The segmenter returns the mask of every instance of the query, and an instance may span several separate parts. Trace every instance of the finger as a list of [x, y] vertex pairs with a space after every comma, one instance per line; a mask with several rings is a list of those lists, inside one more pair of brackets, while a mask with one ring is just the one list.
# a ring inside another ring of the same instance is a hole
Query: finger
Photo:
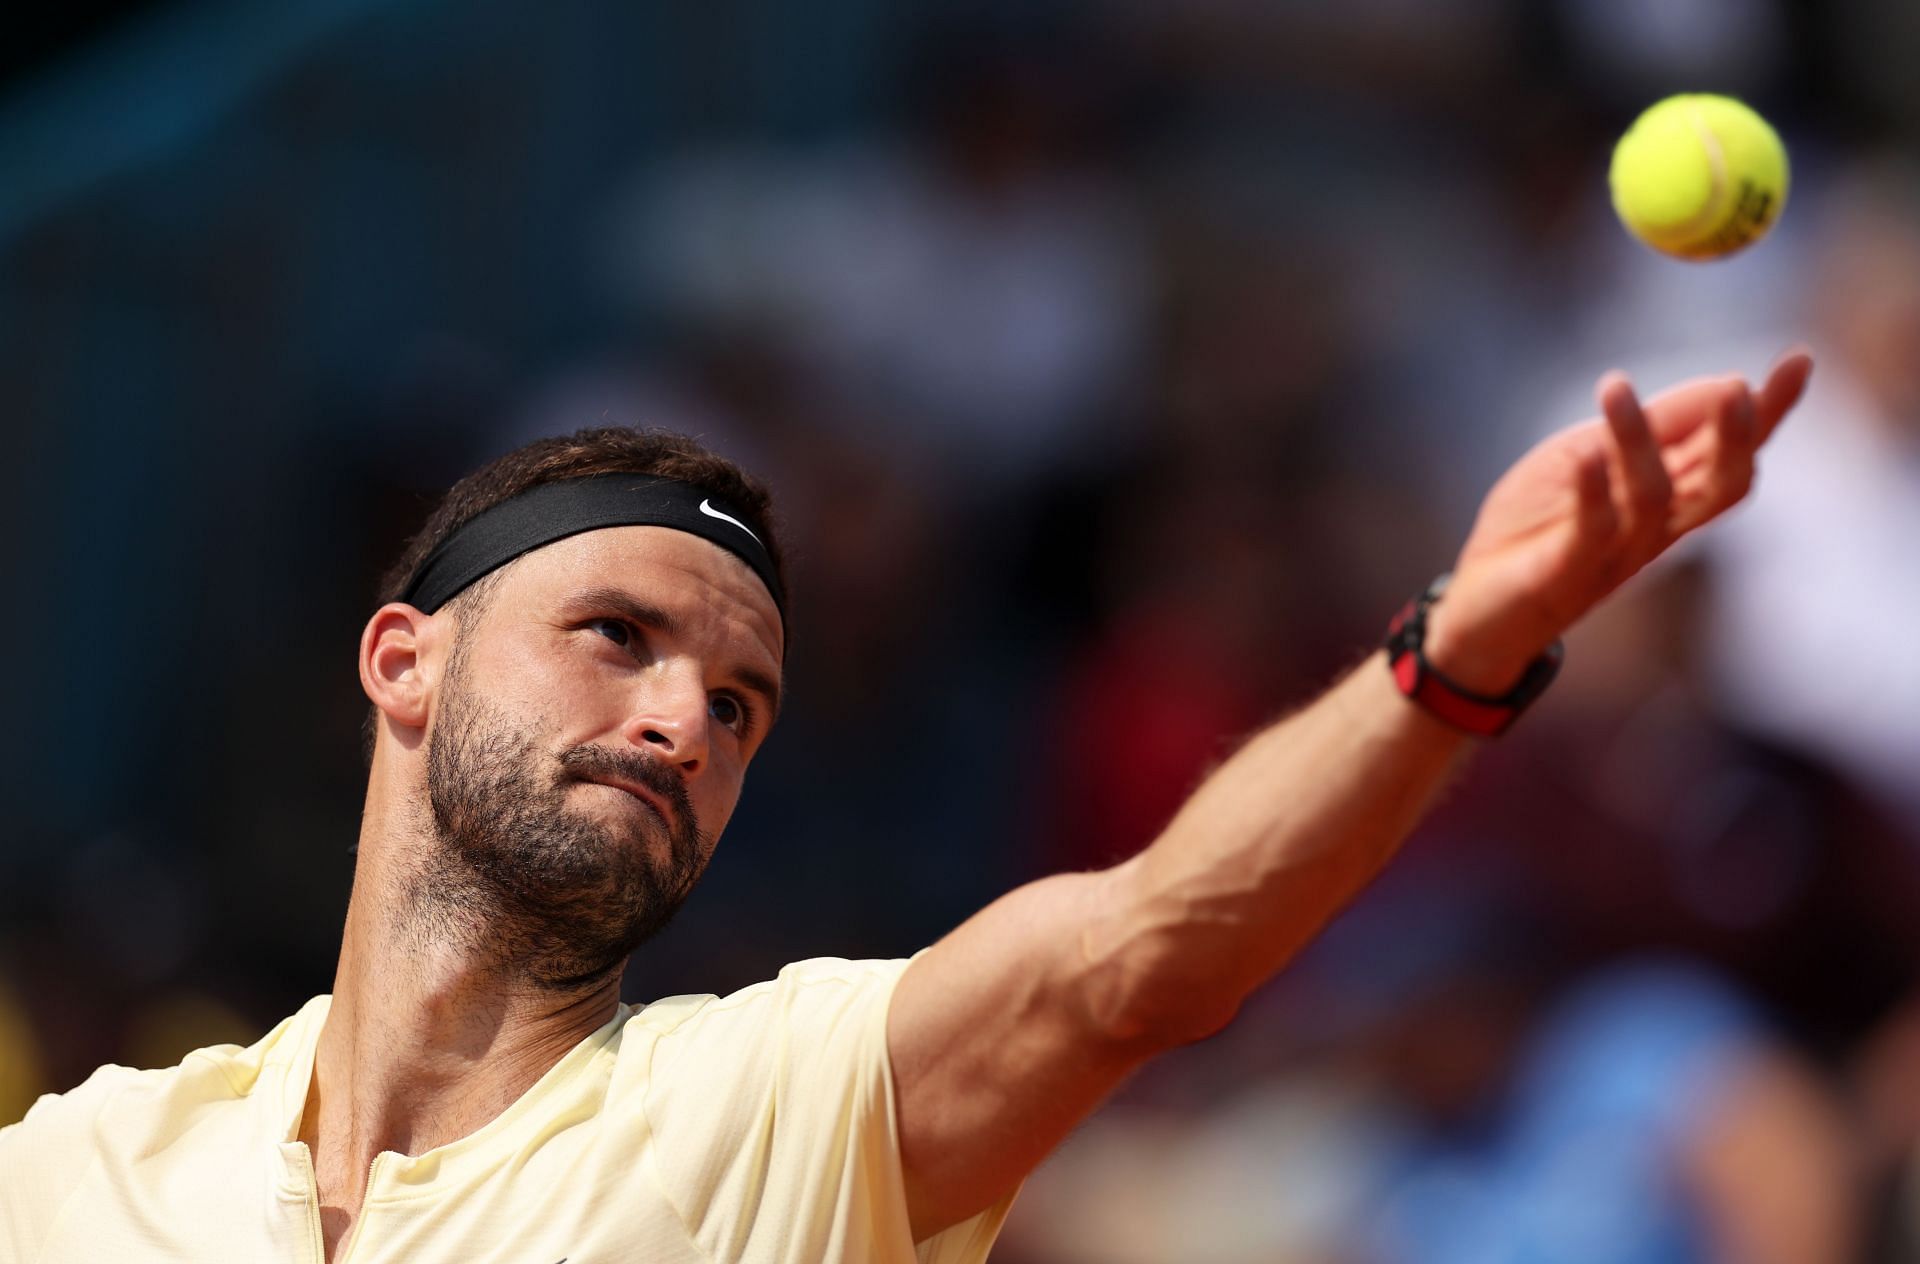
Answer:
[[1561, 462], [1558, 483], [1573, 490], [1575, 500], [1576, 548], [1583, 565], [1599, 565], [1618, 555], [1622, 524], [1620, 505], [1614, 491], [1618, 476], [1610, 451], [1611, 445], [1605, 422], [1596, 419], [1569, 429], [1554, 440]]
[[1657, 442], [1663, 447], [1669, 447], [1694, 435], [1709, 422], [1726, 391], [1729, 379], [1722, 375], [1694, 378], [1664, 390], [1643, 401], [1642, 411]]
[[1711, 446], [1696, 477], [1682, 478], [1683, 495], [1676, 497], [1673, 528], [1675, 535], [1691, 530], [1714, 518], [1746, 496], [1753, 483], [1754, 456], [1758, 441], [1758, 407], [1752, 394], [1741, 381], [1715, 412], [1707, 431]]
[[1787, 352], [1774, 364], [1760, 390], [1755, 408], [1757, 428], [1756, 443], [1764, 443], [1787, 414], [1802, 397], [1814, 367], [1813, 356], [1804, 346], [1796, 346]]
[[1664, 545], [1673, 489], [1661, 452], [1648, 420], [1626, 376], [1616, 370], [1602, 377], [1595, 392], [1607, 423], [1610, 439], [1610, 459], [1618, 474], [1616, 494], [1620, 502], [1623, 532], [1622, 550], [1637, 564]]
[[1614, 500], [1607, 453], [1599, 444], [1591, 452], [1576, 454], [1574, 474], [1580, 527], [1583, 538], [1602, 547], [1611, 542], [1619, 529], [1619, 512]]

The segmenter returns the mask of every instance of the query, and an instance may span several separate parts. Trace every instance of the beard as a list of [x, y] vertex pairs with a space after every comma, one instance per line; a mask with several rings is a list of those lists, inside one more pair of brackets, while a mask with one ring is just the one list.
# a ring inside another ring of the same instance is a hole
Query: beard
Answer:
[[[429, 741], [427, 787], [435, 844], [406, 901], [419, 933], [454, 940], [500, 969], [545, 991], [564, 992], [587, 988], [620, 971], [631, 953], [670, 921], [704, 871], [712, 841], [702, 833], [681, 775], [645, 753], [584, 745], [554, 752], [532, 733], [477, 697], [464, 680], [456, 654], [443, 689], [443, 709]], [[628, 797], [616, 823], [570, 806], [566, 799], [576, 785], [605, 778], [646, 786], [671, 808], [667, 821], [638, 799]]]

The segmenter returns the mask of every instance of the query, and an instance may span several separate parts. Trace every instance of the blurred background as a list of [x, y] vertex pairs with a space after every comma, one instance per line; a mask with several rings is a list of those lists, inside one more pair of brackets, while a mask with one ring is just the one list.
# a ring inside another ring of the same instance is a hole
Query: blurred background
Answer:
[[[533, 436], [618, 421], [691, 431], [772, 481], [796, 565], [791, 700], [699, 897], [629, 971], [627, 999], [738, 988], [807, 955], [906, 956], [1017, 882], [1131, 855], [1233, 742], [1358, 662], [1399, 603], [1450, 562], [1485, 485], [1540, 434], [1585, 415], [1598, 373], [1621, 365], [1648, 389], [1703, 372], [1757, 373], [1796, 339], [1821, 357], [1810, 397], [1764, 461], [1758, 500], [1628, 588], [1573, 637], [1563, 679], [1513, 736], [1489, 748], [1383, 881], [1225, 1033], [1144, 1072], [1029, 1182], [995, 1257], [1009, 1264], [1920, 1261], [1920, 563], [1920, 10], [1902, 0], [1187, 1], [1176, 5], [709, 0], [704, 3], [150, 2], [66, 7], [0, 48], [0, 362], [7, 662], [0, 841], [0, 1124], [104, 1062], [167, 1066], [201, 1043], [250, 1041], [331, 981], [363, 788], [354, 651], [379, 572], [461, 472]], [[1610, 142], [1654, 98], [1695, 89], [1745, 96], [1783, 131], [1796, 182], [1775, 234], [1730, 262], [1686, 266], [1640, 248], [1613, 222], [1604, 181]]]

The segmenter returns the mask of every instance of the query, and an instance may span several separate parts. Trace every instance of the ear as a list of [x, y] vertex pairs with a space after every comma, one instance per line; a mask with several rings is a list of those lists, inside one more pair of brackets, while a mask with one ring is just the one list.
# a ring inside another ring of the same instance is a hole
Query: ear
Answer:
[[437, 668], [429, 666], [430, 653], [441, 634], [440, 621], [405, 603], [392, 602], [382, 607], [371, 616], [362, 633], [358, 664], [362, 688], [374, 706], [392, 723], [407, 728], [424, 729], [429, 715], [432, 690], [437, 681]]

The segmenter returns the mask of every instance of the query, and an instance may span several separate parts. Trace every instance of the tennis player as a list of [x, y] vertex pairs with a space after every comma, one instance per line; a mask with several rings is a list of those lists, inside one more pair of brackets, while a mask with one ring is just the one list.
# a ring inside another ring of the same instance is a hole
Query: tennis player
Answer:
[[[1214, 1033], [1378, 871], [1474, 741], [1500, 733], [1552, 677], [1560, 633], [1652, 558], [1747, 494], [1757, 449], [1801, 395], [1812, 360], [1794, 351], [1755, 390], [1734, 376], [1691, 381], [1642, 405], [1622, 375], [1599, 385], [1600, 417], [1550, 437], [1517, 463], [1488, 494], [1447, 583], [1429, 588], [1395, 619], [1385, 647], [1311, 705], [1255, 736], [1202, 785], [1152, 847], [1115, 869], [1053, 876], [1012, 892], [909, 961], [805, 960], [738, 994], [620, 1003], [625, 960], [683, 901], [702, 874], [781, 707], [786, 590], [764, 489], [689, 441], [615, 430], [539, 441], [461, 480], [401, 560], [360, 641], [359, 676], [371, 706], [371, 774], [335, 985], [250, 1046], [202, 1048], [164, 1071], [105, 1067], [0, 1133], [0, 1259], [21, 1264], [133, 1264], [153, 1260], [540, 1264], [860, 1261], [953, 1264], [984, 1259], [1022, 1178], [1147, 1058]], [[848, 751], [845, 793], [860, 793], [858, 751]]]

